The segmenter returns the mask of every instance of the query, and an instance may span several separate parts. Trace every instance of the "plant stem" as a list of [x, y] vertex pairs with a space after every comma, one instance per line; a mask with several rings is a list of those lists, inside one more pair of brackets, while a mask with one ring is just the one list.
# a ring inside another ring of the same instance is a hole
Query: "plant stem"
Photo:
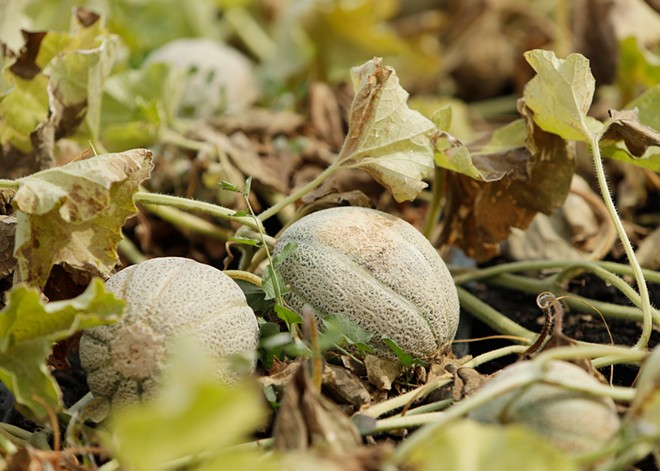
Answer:
[[[642, 319], [643, 315], [637, 307], [619, 305], [595, 300], [576, 295], [562, 289], [558, 289], [554, 284], [543, 280], [539, 280], [516, 275], [505, 274], [491, 279], [488, 283], [498, 286], [532, 294], [537, 294], [543, 291], [552, 291], [559, 296], [566, 296], [565, 301], [571, 309], [582, 308], [589, 306], [601, 312], [604, 316], [612, 318], [627, 320], [638, 321]], [[628, 297], [635, 306], [641, 306], [641, 300], [639, 296], [625, 281], [618, 279], [613, 285], [621, 289], [624, 295]], [[652, 310], [652, 316], [654, 316], [656, 323], [660, 324], [660, 313], [656, 310]]]
[[236, 6], [225, 10], [223, 17], [232, 27], [235, 34], [239, 37], [252, 53], [258, 57], [260, 62], [265, 62], [270, 59], [276, 52], [276, 45], [264, 31], [247, 10], [243, 7]]
[[619, 363], [623, 362], [628, 363], [640, 363], [647, 355], [647, 353], [625, 347], [621, 347], [606, 345], [590, 344], [592, 345], [584, 345], [561, 347], [550, 349], [542, 352], [533, 360], [542, 363], [546, 363], [552, 360], [571, 360], [579, 358], [596, 358], [594, 359], [609, 357], [617, 359]]
[[[360, 414], [375, 418], [392, 411], [403, 407], [413, 400], [417, 400], [423, 398], [431, 392], [449, 383], [453, 379], [452, 375], [448, 373], [425, 385], [393, 398], [374, 405], [364, 410]], [[517, 345], [512, 345], [487, 352], [468, 361], [461, 366], [473, 368], [498, 358], [513, 354], [520, 353], [526, 350], [527, 346]]]
[[160, 142], [172, 144], [185, 149], [193, 150], [199, 152], [213, 149], [212, 145], [208, 143], [188, 138], [176, 131], [169, 128], [165, 127], [161, 129]]
[[339, 161], [336, 161], [328, 167], [314, 179], [290, 195], [284, 198], [274, 205], [258, 215], [258, 220], [262, 222], [277, 214], [280, 210], [299, 199], [303, 196], [319, 186], [328, 178], [342, 167], [336, 163]]
[[119, 242], [118, 247], [119, 252], [132, 264], [138, 264], [147, 260], [147, 258], [137, 247], [132, 241], [124, 236], [124, 238]]
[[151, 205], [156, 205], [169, 206], [209, 215], [220, 218], [237, 222], [258, 231], [262, 230], [261, 226], [255, 218], [244, 216], [238, 217], [234, 216], [236, 211], [210, 203], [175, 196], [148, 192], [144, 191], [139, 191], [134, 194], [133, 200], [137, 203]]
[[14, 191], [18, 190], [20, 184], [17, 180], [5, 179], [0, 179], [0, 191], [5, 190], [14, 190]]
[[12, 437], [12, 439], [16, 439], [24, 441], [28, 441], [31, 437], [32, 433], [28, 431], [11, 424], [5, 423], [0, 423], [0, 430], [6, 433]]
[[584, 383], [556, 378], [549, 379], [546, 374], [547, 369], [543, 363], [534, 359], [530, 364], [536, 364], [536, 367], [496, 384], [492, 384], [488, 389], [483, 389], [455, 404], [445, 412], [435, 412], [405, 417], [405, 421], [398, 417], [383, 419], [377, 422], [376, 430], [386, 430], [395, 427], [410, 427], [426, 425], [400, 444], [395, 451], [393, 457], [396, 463], [401, 464], [405, 463], [410, 453], [452, 421], [461, 417], [502, 395], [538, 382], [554, 385], [563, 388], [591, 395], [618, 398], [629, 401], [635, 396], [635, 388], [610, 387], [599, 383], [585, 385]]
[[224, 273], [234, 280], [239, 280], [247, 282], [258, 287], [262, 287], [262, 279], [258, 276], [252, 273], [246, 271], [240, 270], [224, 270]]
[[[474, 281], [478, 281], [490, 278], [500, 274], [524, 272], [536, 272], [551, 269], [561, 269], [566, 271], [579, 268], [593, 271], [591, 267], [596, 266], [617, 274], [624, 275], [634, 275], [632, 268], [628, 265], [613, 262], [595, 261], [557, 260], [542, 260], [540, 261], [529, 261], [505, 263], [482, 269], [464, 271], [453, 276], [455, 283], [459, 285]], [[660, 272], [643, 269], [643, 273], [648, 281], [660, 283]]]
[[492, 328], [497, 332], [503, 334], [526, 338], [531, 341], [537, 337], [537, 334], [519, 325], [473, 295], [461, 287], [457, 287], [458, 296], [461, 308], [470, 312], [473, 316]]
[[228, 229], [220, 227], [206, 220], [194, 215], [181, 210], [175, 207], [143, 203], [142, 205], [150, 212], [154, 214], [163, 220], [168, 222], [181, 231], [188, 231], [225, 242], [231, 237], [232, 231]]
[[629, 262], [633, 270], [642, 305], [641, 307], [643, 320], [642, 333], [638, 341], [634, 347], [641, 350], [647, 349], [653, 326], [653, 316], [648, 289], [641, 267], [635, 255], [634, 250], [628, 238], [611, 196], [608, 186], [600, 152], [599, 143], [600, 135], [595, 135], [591, 133], [587, 133], [592, 153], [593, 161], [602, 197], [609, 212], [625, 251]]

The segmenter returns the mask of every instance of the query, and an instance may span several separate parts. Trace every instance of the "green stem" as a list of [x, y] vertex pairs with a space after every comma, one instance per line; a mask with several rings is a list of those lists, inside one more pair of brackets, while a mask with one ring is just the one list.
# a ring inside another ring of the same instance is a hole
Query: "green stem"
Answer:
[[592, 153], [594, 165], [596, 172], [599, 185], [603, 199], [614, 224], [627, 256], [630, 264], [634, 272], [634, 276], [637, 283], [637, 288], [641, 297], [643, 321], [642, 333], [634, 348], [642, 350], [647, 348], [653, 327], [653, 316], [648, 289], [641, 267], [635, 255], [634, 250], [628, 238], [609, 191], [599, 146], [600, 135], [595, 135], [591, 133], [587, 133]]
[[239, 280], [247, 282], [258, 287], [262, 287], [262, 279], [258, 276], [252, 273], [246, 271], [240, 270], [224, 270], [224, 273], [234, 280]]
[[139, 191], [134, 194], [133, 200], [137, 203], [149, 205], [158, 205], [174, 207], [180, 209], [205, 214], [224, 219], [237, 222], [258, 231], [262, 230], [261, 226], [255, 218], [244, 216], [238, 217], [234, 216], [236, 211], [210, 203], [175, 196], [141, 191]]
[[[408, 392], [374, 405], [364, 410], [360, 414], [375, 418], [392, 411], [403, 407], [412, 401], [421, 399], [433, 391], [452, 381], [453, 376], [448, 373], [431, 382]], [[468, 361], [461, 366], [473, 368], [493, 360], [509, 355], [524, 352], [527, 347], [519, 345], [512, 345], [487, 352]]]
[[118, 247], [119, 252], [130, 262], [133, 264], [138, 264], [147, 260], [147, 258], [137, 247], [132, 241], [124, 236], [124, 238], [119, 242]]
[[180, 133], [172, 129], [165, 127], [161, 128], [160, 140], [161, 142], [175, 145], [182, 148], [193, 150], [198, 152], [213, 149], [212, 145], [206, 142], [199, 141], [192, 139], [186, 137]]
[[407, 417], [405, 424], [393, 423], [395, 418], [384, 419], [377, 422], [376, 429], [390, 429], [394, 426], [403, 426], [407, 427], [427, 425], [413, 434], [406, 440], [400, 443], [393, 455], [395, 462], [402, 464], [406, 461], [410, 453], [414, 451], [416, 447], [420, 446], [450, 422], [465, 415], [469, 412], [508, 392], [529, 385], [543, 376], [540, 371], [532, 371], [525, 375], [519, 375], [511, 380], [492, 385], [488, 391], [481, 391], [460, 401], [444, 412], [435, 412]]
[[263, 63], [272, 58], [275, 53], [276, 45], [264, 31], [245, 8], [241, 7], [233, 7], [225, 10], [223, 18], [233, 27], [235, 33], [258, 59]]
[[[634, 275], [632, 268], [628, 265], [613, 262], [593, 261], [559, 260], [542, 260], [540, 261], [533, 261], [515, 262], [500, 264], [490, 267], [481, 269], [465, 271], [454, 275], [454, 282], [459, 285], [474, 281], [478, 281], [490, 278], [494, 276], [507, 273], [530, 272], [536, 272], [544, 270], [555, 269], [569, 270], [579, 268], [586, 269], [592, 271], [590, 267], [597, 266], [616, 274], [623, 275]], [[643, 269], [643, 273], [648, 281], [660, 283], [660, 272]]]
[[232, 231], [228, 229], [220, 227], [206, 220], [192, 214], [183, 211], [175, 207], [147, 204], [142, 204], [147, 210], [182, 231], [188, 231], [225, 242], [231, 237]]
[[552, 360], [571, 360], [579, 358], [592, 358], [596, 360], [604, 358], [612, 358], [618, 360], [617, 363], [623, 363], [638, 364], [646, 358], [648, 353], [629, 348], [607, 345], [592, 344], [588, 345], [583, 345], [560, 347], [547, 350], [540, 353], [534, 360], [540, 363], [546, 363]]
[[612, 387], [598, 383], [587, 384], [555, 378], [549, 380], [546, 376], [546, 369], [542, 362], [534, 361], [537, 367], [521, 373], [497, 384], [492, 384], [487, 390], [483, 389], [455, 404], [446, 411], [415, 415], [402, 418], [396, 417], [379, 420], [376, 425], [376, 431], [404, 427], [414, 427], [426, 425], [400, 444], [397, 448], [393, 457], [396, 463], [403, 464], [412, 452], [449, 423], [490, 402], [494, 399], [511, 391], [522, 388], [535, 383], [540, 382], [583, 393], [597, 396], [621, 398], [628, 401], [634, 397], [636, 391], [632, 388]]
[[335, 162], [328, 167], [314, 179], [290, 195], [284, 198], [274, 205], [258, 215], [258, 219], [262, 222], [277, 214], [280, 210], [299, 199], [322, 184], [323, 182], [342, 167]]
[[457, 287], [458, 295], [461, 308], [468, 311], [474, 317], [478, 319], [493, 329], [500, 334], [511, 335], [525, 338], [531, 341], [537, 337], [537, 334], [519, 325], [461, 287]]
[[5, 179], [0, 179], [0, 191], [3, 190], [14, 190], [14, 191], [18, 190], [20, 184], [17, 180]]
[[0, 430], [1, 430], [11, 436], [13, 441], [13, 439], [24, 441], [28, 441], [32, 435], [32, 433], [28, 431], [11, 424], [5, 423], [0, 423]]
[[432, 197], [431, 202], [426, 214], [426, 218], [423, 229], [423, 234], [427, 239], [432, 241], [433, 232], [441, 213], [442, 209], [442, 181], [444, 173], [437, 165], [434, 169], [434, 175], [432, 185]]
[[[626, 306], [598, 301], [573, 294], [560, 288], [553, 284], [543, 280], [539, 280], [517, 275], [504, 274], [488, 280], [490, 284], [531, 294], [537, 294], [544, 291], [552, 291], [559, 296], [567, 296], [564, 300], [568, 306], [574, 309], [589, 307], [599, 311], [606, 317], [635, 321], [639, 321], [643, 318], [643, 314], [638, 307]], [[614, 282], [613, 285], [621, 290], [624, 295], [626, 295], [635, 306], [641, 306], [641, 300], [638, 294], [623, 280], [613, 277]], [[653, 310], [652, 315], [656, 323], [660, 324], [660, 312]]]

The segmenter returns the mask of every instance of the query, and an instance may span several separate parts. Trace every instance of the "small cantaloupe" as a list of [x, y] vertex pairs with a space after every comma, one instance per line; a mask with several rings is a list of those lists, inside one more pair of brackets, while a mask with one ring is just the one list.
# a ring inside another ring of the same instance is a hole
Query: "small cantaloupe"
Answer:
[[459, 319], [459, 303], [456, 289], [449, 271], [438, 253], [423, 235], [407, 222], [381, 211], [359, 207], [340, 207], [318, 211], [304, 217], [287, 228], [280, 236], [275, 251], [276, 256], [288, 243], [295, 243], [295, 248], [281, 263], [278, 268], [290, 291], [287, 300], [294, 309], [300, 312], [305, 308], [311, 308], [318, 318], [331, 315], [345, 316], [361, 328], [374, 334], [372, 347], [379, 356], [392, 357], [392, 353], [381, 340], [382, 336], [390, 337], [405, 351], [420, 359], [427, 359], [454, 339]]
[[[107, 280], [105, 288], [126, 301], [126, 311], [120, 322], [113, 325], [95, 327], [85, 330], [80, 340], [80, 356], [82, 367], [86, 371], [88, 384], [93, 395], [109, 399], [113, 405], [136, 402], [154, 392], [173, 347], [182, 335], [189, 335], [214, 357], [224, 360], [235, 354], [246, 354], [254, 366], [258, 341], [258, 326], [256, 318], [239, 286], [229, 277], [215, 268], [189, 259], [176, 257], [164, 257], [150, 260], [124, 269]], [[217, 372], [221, 380], [232, 380], [234, 373], [228, 368]]]
[[[595, 451], [605, 444], [619, 429], [620, 422], [613, 399], [595, 396], [584, 392], [567, 389], [558, 385], [538, 383], [525, 388], [517, 388], [490, 401], [472, 412], [470, 417], [481, 422], [506, 424], [513, 423], [524, 425], [566, 453], [578, 453]], [[598, 380], [575, 364], [554, 360], [549, 365], [544, 377], [551, 381], [555, 379], [579, 385], [598, 384]], [[524, 361], [508, 366], [482, 387], [480, 392], [509, 381], [515, 381], [522, 376], [531, 375], [537, 366], [531, 361]]]

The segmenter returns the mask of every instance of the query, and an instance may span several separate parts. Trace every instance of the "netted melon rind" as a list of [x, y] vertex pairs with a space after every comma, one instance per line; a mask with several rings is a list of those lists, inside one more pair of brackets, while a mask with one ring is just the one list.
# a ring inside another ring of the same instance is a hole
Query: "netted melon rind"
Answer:
[[[254, 359], [258, 341], [258, 325], [254, 313], [248, 305], [242, 291], [232, 279], [215, 268], [189, 259], [176, 257], [162, 257], [126, 268], [107, 280], [106, 288], [127, 302], [126, 311], [120, 322], [113, 325], [95, 327], [84, 332], [80, 344], [81, 363], [87, 374], [88, 385], [94, 395], [108, 398], [115, 404], [132, 402], [153, 392], [164, 367], [166, 358], [177, 340], [182, 336], [190, 336], [215, 358], [224, 359], [235, 354], [245, 354]], [[233, 378], [233, 372], [222, 370], [217, 373], [222, 381]], [[126, 366], [127, 351], [134, 352], [135, 364]], [[113, 356], [113, 344], [116, 354], [121, 349], [122, 354]]]
[[[550, 384], [534, 384], [523, 391], [516, 389], [492, 400], [473, 411], [469, 417], [484, 423], [516, 423], [526, 426], [561, 450], [566, 453], [586, 453], [599, 449], [618, 431], [620, 422], [613, 399], [600, 397]], [[577, 365], [562, 361], [552, 361], [548, 366], [545, 377], [579, 385], [599, 384], [598, 380]], [[530, 374], [539, 366], [530, 361], [514, 363], [503, 370], [483, 387], [483, 391], [508, 381], [514, 381], [522, 376]]]
[[301, 312], [305, 306], [311, 307], [318, 317], [337, 314], [345, 316], [362, 328], [375, 334], [373, 346], [381, 355], [392, 356], [391, 352], [379, 339], [384, 335], [390, 337], [404, 350], [419, 358], [428, 358], [454, 338], [459, 320], [459, 304], [456, 289], [448, 269], [435, 249], [421, 233], [405, 221], [377, 210], [355, 207], [339, 207], [320, 211], [311, 214], [294, 223], [281, 234], [275, 252], [276, 256], [289, 242], [296, 243], [296, 249], [278, 267], [291, 292], [287, 299], [293, 308]]

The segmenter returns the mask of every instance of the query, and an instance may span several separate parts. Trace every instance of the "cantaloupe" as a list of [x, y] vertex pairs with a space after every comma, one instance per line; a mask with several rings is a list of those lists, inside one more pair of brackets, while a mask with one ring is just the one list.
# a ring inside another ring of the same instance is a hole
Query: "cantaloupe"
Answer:
[[[172, 349], [181, 336], [190, 336], [214, 357], [225, 360], [234, 355], [246, 355], [254, 368], [258, 340], [258, 326], [256, 318], [239, 286], [229, 277], [215, 268], [186, 258], [166, 257], [150, 260], [124, 269], [107, 280], [106, 288], [127, 302], [124, 315], [119, 323], [85, 330], [80, 341], [81, 364], [87, 375], [87, 381], [93, 395], [109, 399], [114, 405], [135, 402], [155, 391]], [[231, 380], [235, 374], [229, 367], [218, 370], [219, 380]]]
[[459, 303], [456, 289], [448, 269], [436, 250], [418, 230], [401, 219], [380, 211], [358, 207], [339, 207], [319, 211], [303, 217], [285, 230], [278, 239], [275, 256], [288, 244], [294, 242], [295, 248], [281, 263], [278, 268], [290, 291], [286, 299], [294, 310], [311, 309], [319, 319], [332, 315], [344, 316], [361, 328], [374, 334], [372, 346], [377, 354], [393, 357], [391, 350], [381, 340], [384, 335], [391, 338], [404, 350], [420, 359], [427, 359], [446, 346], [455, 336], [459, 318]]
[[[551, 384], [537, 383], [528, 387], [515, 389], [487, 403], [470, 414], [471, 418], [487, 423], [498, 423], [503, 424], [514, 423], [523, 425], [561, 450], [567, 453], [577, 453], [594, 451], [603, 446], [619, 429], [620, 422], [613, 399], [601, 397]], [[578, 385], [598, 384], [598, 380], [582, 369], [574, 364], [562, 361], [551, 361], [544, 376], [551, 381], [554, 379]], [[506, 382], [531, 374], [539, 366], [530, 361], [522, 361], [506, 367], [483, 387], [483, 391]]]

